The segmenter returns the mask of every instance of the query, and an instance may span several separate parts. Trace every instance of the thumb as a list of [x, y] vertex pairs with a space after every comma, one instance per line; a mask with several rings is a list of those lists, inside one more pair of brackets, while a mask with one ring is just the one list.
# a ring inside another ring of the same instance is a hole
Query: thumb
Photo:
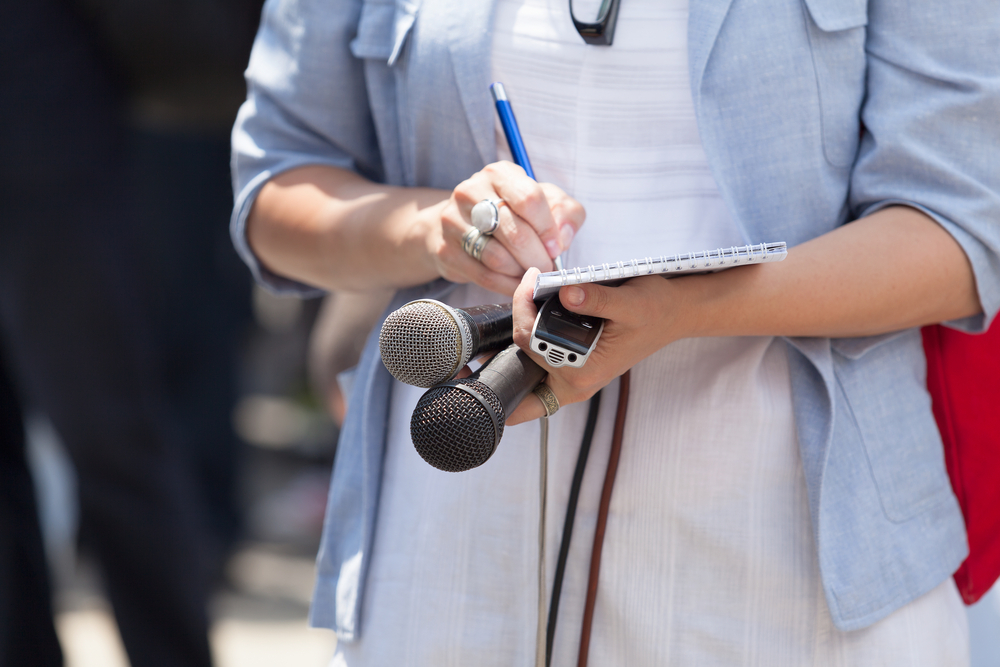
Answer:
[[614, 315], [617, 311], [618, 301], [615, 294], [617, 288], [590, 283], [583, 285], [562, 287], [559, 293], [560, 300], [565, 307], [575, 313], [608, 319], [615, 319]]

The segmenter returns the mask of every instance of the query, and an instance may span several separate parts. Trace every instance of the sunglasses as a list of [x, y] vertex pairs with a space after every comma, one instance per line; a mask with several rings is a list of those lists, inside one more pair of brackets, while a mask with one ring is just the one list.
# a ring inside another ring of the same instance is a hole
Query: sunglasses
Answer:
[[612, 45], [620, 0], [602, 0], [598, 13], [597, 20], [593, 22], [583, 22], [578, 20], [573, 11], [573, 0], [569, 0], [571, 17], [577, 31], [586, 43], [593, 45]]

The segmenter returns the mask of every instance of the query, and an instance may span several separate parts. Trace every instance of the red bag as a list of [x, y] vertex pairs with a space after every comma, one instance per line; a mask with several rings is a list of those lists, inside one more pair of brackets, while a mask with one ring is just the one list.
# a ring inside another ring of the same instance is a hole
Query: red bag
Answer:
[[936, 325], [922, 328], [924, 347], [927, 359], [927, 385], [933, 401], [933, 410], [944, 444], [945, 459], [951, 483], [960, 505], [966, 524], [970, 554], [953, 576], [964, 602], [971, 605], [987, 592], [1000, 575], [1000, 325], [994, 326], [984, 335], [971, 335]]

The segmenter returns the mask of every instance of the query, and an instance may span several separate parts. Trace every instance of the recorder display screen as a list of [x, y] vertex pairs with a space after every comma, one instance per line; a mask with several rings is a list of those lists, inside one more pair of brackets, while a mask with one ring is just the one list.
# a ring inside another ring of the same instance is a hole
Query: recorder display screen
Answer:
[[540, 318], [535, 333], [537, 338], [571, 349], [581, 354], [586, 354], [595, 340], [600, 330], [601, 319], [593, 317], [578, 315], [565, 309], [559, 301], [557, 296], [553, 296], [550, 300], [543, 305]]

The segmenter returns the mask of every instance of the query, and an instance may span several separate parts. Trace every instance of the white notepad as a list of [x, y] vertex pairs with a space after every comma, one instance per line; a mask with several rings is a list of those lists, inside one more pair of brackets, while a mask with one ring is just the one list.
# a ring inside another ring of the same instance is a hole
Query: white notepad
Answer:
[[781, 261], [788, 255], [785, 241], [744, 246], [635, 259], [543, 273], [537, 277], [534, 289], [534, 299], [540, 299], [555, 293], [563, 286], [588, 283], [613, 283], [644, 275], [661, 274], [679, 274], [717, 271], [739, 266]]

